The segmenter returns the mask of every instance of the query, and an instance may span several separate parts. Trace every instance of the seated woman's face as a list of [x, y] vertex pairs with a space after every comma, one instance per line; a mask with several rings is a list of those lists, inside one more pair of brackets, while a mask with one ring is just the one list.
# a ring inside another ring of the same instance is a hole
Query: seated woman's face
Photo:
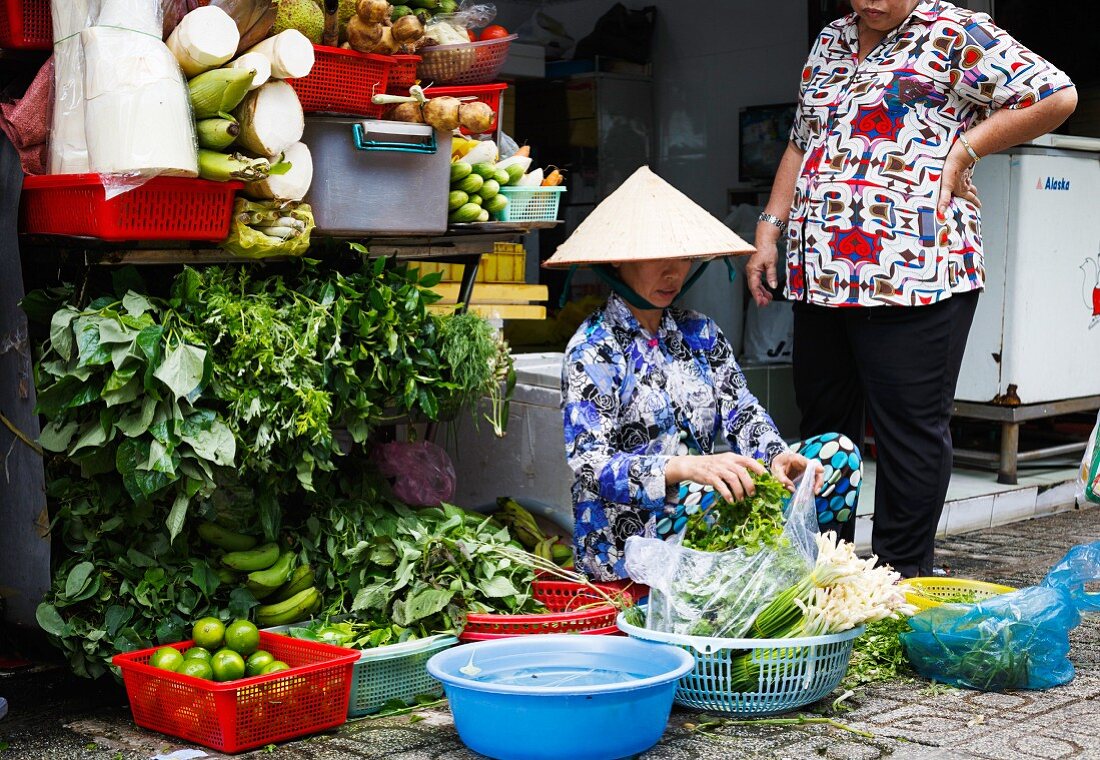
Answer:
[[670, 259], [641, 262], [628, 262], [614, 265], [618, 268], [621, 279], [639, 295], [655, 306], [661, 308], [667, 308], [678, 295], [691, 268], [693, 262], [683, 259]]

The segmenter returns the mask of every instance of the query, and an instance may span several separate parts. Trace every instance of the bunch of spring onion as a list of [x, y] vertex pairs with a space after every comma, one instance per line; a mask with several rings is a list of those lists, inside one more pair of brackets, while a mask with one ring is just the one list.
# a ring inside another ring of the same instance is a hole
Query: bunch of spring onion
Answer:
[[852, 544], [837, 538], [835, 531], [815, 536], [818, 554], [813, 570], [797, 583], [780, 594], [757, 616], [752, 626], [752, 635], [762, 638], [786, 638], [800, 636], [815, 636], [846, 631], [863, 624], [914, 613], [917, 608], [907, 602], [904, 591], [897, 584], [901, 576], [887, 566], [876, 566], [877, 558], [859, 559]]

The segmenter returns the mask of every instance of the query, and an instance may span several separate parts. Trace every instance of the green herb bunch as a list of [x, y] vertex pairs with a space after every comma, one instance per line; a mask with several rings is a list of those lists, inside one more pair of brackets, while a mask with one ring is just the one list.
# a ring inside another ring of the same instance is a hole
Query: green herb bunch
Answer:
[[755, 494], [732, 503], [716, 495], [715, 503], [706, 514], [700, 511], [690, 516], [687, 522], [683, 542], [684, 546], [702, 551], [726, 551], [741, 547], [749, 556], [767, 548], [774, 548], [781, 545], [784, 524], [783, 505], [789, 491], [769, 472], [762, 474], [750, 473], [755, 487]]

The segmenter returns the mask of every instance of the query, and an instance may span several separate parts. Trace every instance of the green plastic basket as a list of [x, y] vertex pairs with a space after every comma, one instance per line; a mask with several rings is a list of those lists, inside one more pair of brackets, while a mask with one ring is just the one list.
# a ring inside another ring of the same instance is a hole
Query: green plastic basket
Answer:
[[[837, 687], [847, 671], [854, 640], [864, 632], [863, 625], [842, 633], [822, 636], [782, 639], [743, 639], [700, 637], [653, 631], [630, 624], [625, 619], [625, 613], [619, 613], [617, 626], [630, 637], [679, 647], [695, 654], [696, 664], [693, 670], [679, 681], [674, 702], [683, 706], [735, 716], [765, 716], [789, 712], [822, 699]], [[751, 654], [752, 662], [760, 666], [756, 691], [735, 692], [723, 687], [731, 678], [731, 661], [747, 652]]]
[[[443, 685], [427, 673], [426, 664], [432, 655], [458, 643], [457, 637], [442, 634], [402, 643], [361, 650], [353, 668], [347, 718], [357, 718], [377, 712], [388, 702], [398, 699], [411, 706], [421, 696], [439, 698], [443, 696]], [[292, 628], [308, 626], [308, 621], [292, 625], [263, 629], [269, 632], [285, 634]]]

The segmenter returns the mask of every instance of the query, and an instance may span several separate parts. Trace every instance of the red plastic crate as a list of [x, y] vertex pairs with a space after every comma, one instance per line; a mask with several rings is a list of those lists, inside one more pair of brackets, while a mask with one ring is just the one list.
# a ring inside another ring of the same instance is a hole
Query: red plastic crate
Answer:
[[[223, 752], [234, 753], [322, 731], [346, 722], [353, 666], [361, 652], [260, 631], [260, 647], [288, 664], [291, 669], [276, 673], [218, 683], [154, 668], [148, 662], [158, 647], [116, 655], [112, 661], [121, 671], [136, 725], [190, 741]], [[170, 645], [182, 651], [193, 645], [190, 641]]]
[[386, 93], [394, 60], [392, 56], [365, 53], [328, 46], [314, 45], [315, 62], [310, 74], [305, 77], [287, 80], [295, 90], [305, 112], [371, 117], [379, 118], [386, 106], [372, 104], [372, 96]]
[[417, 67], [422, 58], [417, 55], [400, 54], [392, 56], [394, 62], [391, 67], [387, 89], [388, 94], [408, 96], [410, 88], [417, 82]]
[[172, 177], [156, 177], [137, 188], [107, 200], [100, 176], [95, 174], [26, 176], [23, 186], [20, 221], [20, 231], [26, 234], [60, 235], [97, 238], [110, 241], [147, 240], [171, 240], [221, 242], [228, 236], [235, 192], [243, 188], [243, 183]]
[[[488, 104], [493, 111], [494, 115], [493, 123], [487, 132], [496, 131], [500, 114], [500, 104], [503, 91], [509, 86], [505, 83], [491, 83], [493, 84], [458, 86], [433, 86], [425, 89], [425, 96], [430, 98], [448, 96], [458, 98], [468, 98], [463, 102], [478, 101]], [[472, 133], [463, 128], [462, 133], [468, 135]]]
[[[471, 613], [467, 617], [466, 625], [459, 638], [463, 641], [476, 641], [524, 635], [562, 633], [584, 633], [596, 635], [617, 634], [616, 618], [619, 610], [582, 584], [563, 581], [535, 580], [532, 594], [548, 608], [551, 612], [539, 614], [512, 615]], [[618, 593], [617, 589], [604, 589], [610, 594]], [[603, 589], [602, 584], [594, 584]]]
[[50, 0], [4, 0], [3, 7], [0, 11], [0, 48], [9, 49], [50, 49], [52, 45], [52, 26]]

